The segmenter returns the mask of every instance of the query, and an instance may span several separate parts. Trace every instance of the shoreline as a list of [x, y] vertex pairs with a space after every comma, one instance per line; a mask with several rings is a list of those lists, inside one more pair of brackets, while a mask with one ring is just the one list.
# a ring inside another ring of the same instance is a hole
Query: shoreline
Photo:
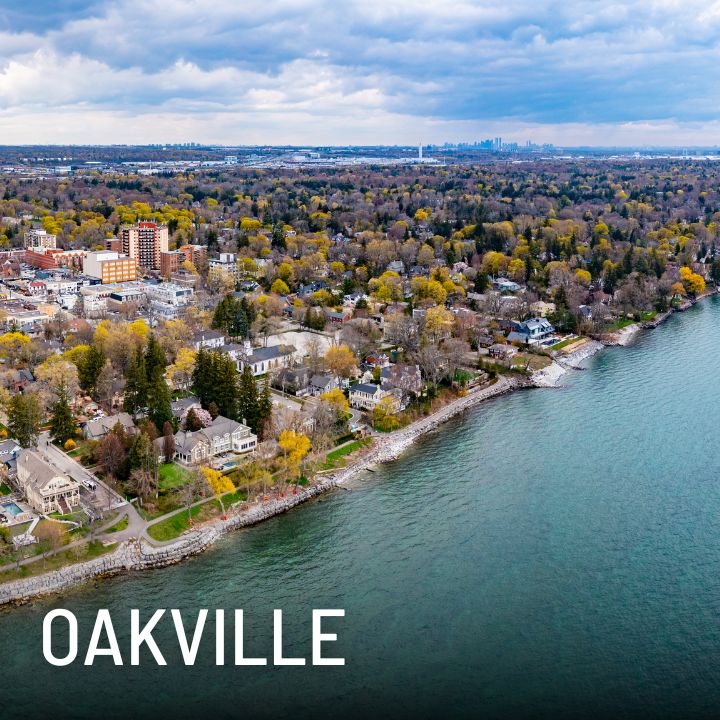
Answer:
[[[640, 330], [657, 327], [676, 311], [670, 310], [647, 324], [633, 324], [602, 340], [587, 338], [577, 350], [555, 358], [551, 364], [528, 377], [500, 375], [492, 385], [469, 391], [467, 395], [455, 399], [431, 415], [420, 419], [382, 440], [369, 451], [347, 467], [327, 475], [309, 487], [299, 490], [297, 494], [256, 504], [241, 514], [229, 515], [227, 520], [218, 519], [210, 521], [178, 538], [168, 545], [154, 546], [137, 539], [122, 541], [114, 551], [93, 560], [78, 563], [32, 577], [18, 579], [0, 584], [0, 607], [23, 604], [35, 599], [77, 588], [91, 580], [173, 565], [203, 552], [229, 532], [254, 525], [283, 513], [339, 486], [375, 465], [395, 461], [420, 437], [482, 402], [524, 388], [557, 388], [562, 377], [572, 370], [582, 370], [586, 361], [607, 347], [628, 345]], [[702, 299], [718, 292], [704, 294]]]

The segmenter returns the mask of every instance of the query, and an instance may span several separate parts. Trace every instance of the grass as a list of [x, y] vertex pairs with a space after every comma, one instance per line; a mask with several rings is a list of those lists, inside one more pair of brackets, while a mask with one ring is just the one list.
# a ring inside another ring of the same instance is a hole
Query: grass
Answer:
[[578, 342], [583, 339], [577, 336], [573, 336], [575, 337], [570, 337], [566, 338], [558, 343], [555, 344], [550, 347], [551, 350], [556, 351], [561, 349], [567, 346]]
[[106, 546], [98, 541], [93, 541], [79, 547], [59, 552], [44, 559], [40, 559], [27, 565], [23, 565], [19, 569], [13, 568], [0, 572], [0, 582], [7, 582], [22, 578], [35, 576], [73, 564], [93, 559], [114, 551], [118, 546]]
[[125, 515], [119, 522], [114, 525], [106, 530], [106, 532], [111, 533], [121, 532], [127, 528], [129, 524], [129, 516]]
[[161, 465], [159, 469], [159, 492], [165, 493], [178, 487], [184, 484], [189, 477], [189, 473], [186, 469], [175, 463], [167, 463]]
[[149, 536], [158, 541], [164, 541], [175, 539], [190, 528], [190, 521], [188, 515], [192, 518], [193, 524], [201, 522], [215, 517], [221, 513], [221, 507], [218, 500], [214, 499], [200, 505], [195, 506], [190, 509], [190, 513], [186, 510], [181, 511], [170, 517], [149, 527], [148, 532]]
[[12, 493], [11, 489], [8, 485], [4, 483], [0, 483], [0, 496], [4, 496], [9, 495]]
[[553, 362], [552, 359], [544, 355], [518, 353], [512, 359], [513, 366], [523, 369], [527, 366], [532, 371], [540, 370], [548, 366]]
[[354, 441], [332, 451], [327, 454], [325, 463], [322, 469], [333, 469], [338, 467], [338, 461], [342, 467], [346, 464], [342, 458], [358, 450], [362, 447], [367, 445], [371, 442], [371, 438], [365, 438], [363, 439]]
[[642, 313], [641, 318], [642, 322], [647, 322], [655, 319], [655, 318], [658, 314], [659, 313], [655, 310], [650, 310], [652, 311], [646, 311]]
[[626, 327], [635, 323], [636, 321], [631, 318], [620, 318], [615, 321], [605, 326], [605, 330], [610, 332], [622, 329]]

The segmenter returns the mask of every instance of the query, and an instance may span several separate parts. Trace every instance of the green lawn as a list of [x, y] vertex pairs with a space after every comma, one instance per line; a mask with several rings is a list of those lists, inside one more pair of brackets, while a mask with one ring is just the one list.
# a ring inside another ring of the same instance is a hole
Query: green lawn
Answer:
[[108, 529], [106, 532], [111, 533], [121, 532], [127, 528], [129, 523], [129, 518], [127, 515], [117, 523]]
[[14, 568], [0, 572], [0, 583], [26, 577], [33, 576], [79, 562], [87, 561], [116, 550], [119, 545], [104, 546], [100, 541], [94, 541], [80, 547], [63, 551], [23, 566], [18, 570]]
[[572, 337], [566, 338], [560, 342], [551, 346], [550, 349], [554, 351], [559, 350], [569, 345], [577, 342], [581, 340], [579, 336]]
[[0, 483], [0, 496], [8, 495], [12, 492], [10, 488], [7, 484], [3, 483]]
[[345, 456], [350, 454], [367, 445], [371, 442], [371, 438], [363, 438], [365, 439], [355, 441], [332, 451], [327, 454], [324, 469], [333, 469], [344, 464], [343, 462], [337, 463]]
[[186, 469], [175, 463], [169, 463], [160, 465], [159, 472], [159, 492], [164, 493], [178, 487], [186, 482], [189, 477], [189, 473]]
[[626, 327], [635, 323], [636, 321], [631, 318], [620, 318], [612, 323], [605, 326], [606, 331], [613, 331], [622, 329]]
[[[170, 540], [176, 538], [190, 528], [187, 510], [183, 510], [167, 519], [149, 527], [148, 534], [154, 539], [161, 541]], [[216, 516], [220, 514], [221, 510], [220, 503], [214, 499], [200, 505], [194, 507], [189, 511], [195, 524]]]
[[647, 322], [653, 320], [654, 320], [658, 313], [655, 309], [651, 311], [646, 311], [642, 313], [641, 318], [643, 322]]

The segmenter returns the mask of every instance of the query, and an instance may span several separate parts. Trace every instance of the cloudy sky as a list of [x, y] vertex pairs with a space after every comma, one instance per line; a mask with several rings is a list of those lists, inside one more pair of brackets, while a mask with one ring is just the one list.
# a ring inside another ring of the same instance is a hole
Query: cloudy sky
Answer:
[[406, 0], [0, 0], [0, 143], [209, 142], [236, 144], [408, 144], [480, 139], [500, 135], [509, 140], [581, 144], [720, 144], [720, 3], [709, 0]]

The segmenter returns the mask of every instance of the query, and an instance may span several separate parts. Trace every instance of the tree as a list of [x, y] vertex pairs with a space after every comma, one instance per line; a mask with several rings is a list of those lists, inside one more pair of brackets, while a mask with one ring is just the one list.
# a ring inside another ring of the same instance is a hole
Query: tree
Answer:
[[36, 447], [38, 438], [40, 425], [43, 418], [42, 407], [36, 393], [29, 392], [24, 394], [17, 393], [11, 397], [7, 410], [8, 420], [8, 429], [11, 436], [24, 448]]
[[272, 399], [270, 387], [269, 377], [266, 376], [262, 389], [258, 398], [258, 413], [257, 432], [259, 441], [264, 440], [269, 434], [269, 430], [272, 420]]
[[143, 432], [139, 432], [134, 436], [128, 456], [128, 462], [130, 470], [142, 469], [150, 472], [154, 472], [157, 464], [157, 454], [154, 450], [152, 441], [148, 435]]
[[249, 365], [246, 364], [240, 376], [237, 398], [237, 416], [252, 429], [253, 432], [257, 432], [260, 412], [256, 380]]
[[397, 429], [399, 422], [396, 416], [397, 408], [397, 401], [395, 397], [389, 395], [384, 397], [375, 405], [372, 415], [373, 427], [384, 432], [388, 432]]
[[225, 507], [221, 496], [227, 493], [235, 492], [236, 489], [230, 478], [219, 471], [209, 467], [203, 467], [201, 471], [204, 478], [212, 492], [219, 501], [222, 509], [223, 515], [225, 515]]
[[186, 390], [190, 383], [192, 378], [192, 373], [196, 359], [196, 353], [193, 348], [181, 347], [178, 350], [174, 363], [167, 368], [167, 377], [175, 388]]
[[106, 362], [106, 358], [102, 350], [92, 344], [87, 351], [80, 359], [77, 366], [78, 370], [78, 377], [81, 388], [92, 395], [95, 391], [98, 378]]
[[164, 374], [162, 374], [150, 381], [148, 388], [147, 402], [148, 412], [148, 417], [158, 428], [163, 427], [166, 422], [172, 422], [173, 416], [170, 400], [170, 394]]
[[157, 497], [158, 491], [158, 484], [155, 472], [142, 467], [138, 467], [131, 472], [130, 479], [130, 489], [139, 497], [144, 501], [151, 497]]
[[50, 432], [52, 440], [58, 444], [63, 445], [74, 436], [76, 429], [76, 423], [69, 403], [68, 394], [65, 386], [61, 385], [58, 393], [58, 397], [51, 409], [51, 415]]
[[166, 464], [172, 462], [175, 454], [175, 442], [172, 424], [168, 421], [166, 421], [163, 427], [163, 450]]
[[325, 354], [325, 362], [331, 372], [338, 378], [348, 378], [358, 369], [357, 360], [351, 349], [346, 345], [339, 345], [328, 348]]
[[309, 438], [305, 435], [292, 430], [285, 430], [280, 435], [278, 439], [278, 443], [283, 452], [283, 469], [286, 480], [299, 477], [303, 459], [310, 449], [311, 445]]
[[128, 454], [122, 436], [113, 430], [105, 435], [100, 441], [95, 451], [95, 459], [105, 475], [114, 477], [120, 479], [126, 479], [128, 469], [127, 465], [128, 461]]
[[126, 373], [126, 381], [123, 404], [125, 411], [135, 416], [137, 412], [143, 409], [147, 406], [147, 396], [148, 392], [145, 359], [142, 349], [139, 346], [134, 353]]

